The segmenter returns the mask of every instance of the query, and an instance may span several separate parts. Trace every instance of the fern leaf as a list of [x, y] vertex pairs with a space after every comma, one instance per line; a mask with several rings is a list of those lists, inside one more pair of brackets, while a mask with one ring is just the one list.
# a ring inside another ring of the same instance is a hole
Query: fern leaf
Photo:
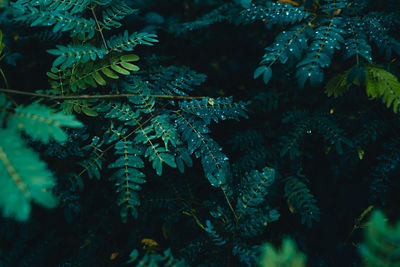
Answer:
[[204, 74], [198, 73], [194, 71], [187, 67], [174, 67], [176, 66], [162, 67], [162, 66], [153, 70], [155, 71], [150, 76], [152, 83], [152, 89], [156, 92], [161, 94], [174, 95], [187, 95], [187, 91], [194, 91], [194, 86], [200, 85], [205, 81], [207, 76]]
[[271, 244], [267, 243], [263, 245], [261, 258], [260, 263], [260, 267], [272, 267], [285, 266], [302, 267], [306, 267], [306, 257], [303, 253], [299, 252], [294, 241], [286, 238], [282, 242], [282, 249], [276, 250]]
[[278, 2], [274, 3], [275, 2], [266, 2], [266, 6], [257, 5], [253, 4], [248, 8], [242, 11], [242, 15], [249, 21], [260, 20], [264, 22], [267, 22], [275, 24], [281, 24], [285, 25], [289, 24], [293, 24], [300, 21], [309, 16], [309, 13], [302, 8], [304, 7], [294, 7], [290, 5], [282, 4]]
[[254, 78], [260, 77], [263, 73], [263, 81], [267, 84], [272, 76], [272, 72], [271, 67], [274, 63], [279, 62], [282, 64], [285, 64], [291, 59], [297, 58], [301, 56], [304, 50], [308, 48], [307, 41], [307, 33], [310, 28], [307, 24], [293, 27], [291, 30], [281, 32], [276, 38], [273, 44], [265, 48], [266, 52], [263, 57], [262, 61], [259, 63], [263, 66], [258, 67], [254, 73]]
[[56, 113], [50, 108], [35, 103], [25, 107], [21, 105], [15, 109], [15, 113], [10, 116], [7, 124], [10, 129], [21, 129], [34, 138], [34, 139], [39, 140], [44, 143], [48, 143], [51, 138], [60, 143], [64, 143], [67, 138], [67, 134], [63, 131], [61, 127], [81, 127], [83, 124], [75, 119], [72, 115], [65, 115], [60, 112]]
[[71, 66], [76, 63], [84, 63], [98, 59], [102, 59], [108, 52], [103, 48], [98, 48], [91, 45], [76, 46], [70, 45], [67, 46], [57, 45], [57, 49], [53, 49], [47, 50], [48, 53], [59, 56], [53, 61], [53, 67], [56, 67], [60, 65], [60, 69], [63, 70]]
[[118, 66], [119, 68], [124, 70], [124, 76], [127, 70], [129, 72], [140, 70], [137, 65], [131, 64], [140, 58], [134, 54], [128, 54], [120, 57], [107, 57], [97, 63], [92, 61], [79, 65], [73, 72], [69, 69], [63, 71], [54, 67], [51, 70], [51, 72], [47, 72], [47, 76], [52, 80], [49, 81], [53, 88], [57, 90], [55, 93], [60, 93], [68, 88], [75, 93], [86, 89], [89, 87], [97, 87], [97, 85], [105, 85], [109, 82], [107, 78], [114, 79], [119, 79], [120, 77], [117, 72], [113, 70], [112, 66]]
[[364, 32], [364, 29], [357, 25], [362, 25], [361, 19], [353, 19], [349, 18], [347, 21], [348, 37], [345, 41], [345, 49], [344, 58], [346, 59], [351, 57], [355, 55], [357, 56], [361, 56], [370, 63], [372, 62], [371, 50], [371, 46], [367, 42], [367, 36]]
[[247, 213], [252, 213], [251, 210], [262, 202], [263, 202], [265, 197], [267, 193], [268, 187], [271, 186], [275, 179], [275, 170], [271, 168], [265, 167], [261, 172], [254, 170], [248, 174], [245, 175], [242, 182], [242, 187], [244, 188], [240, 195], [236, 206], [236, 210], [239, 218]]
[[[68, 11], [71, 14], [83, 12], [89, 5], [90, 4], [90, 0], [76, 0], [72, 1], [66, 0], [39, 0], [37, 1], [28, 1], [34, 6], [40, 6], [45, 8], [46, 10], [54, 12], [64, 12]], [[26, 2], [28, 2], [24, 0], [18, 0], [17, 3]]]
[[107, 44], [110, 49], [110, 51], [131, 51], [138, 45], [144, 44], [145, 45], [153, 45], [153, 44], [158, 42], [156, 34], [142, 33], [134, 33], [130, 35], [129, 35], [128, 31], [123, 31], [125, 32], [121, 35], [116, 35], [112, 36], [108, 41], [107, 39]]
[[130, 253], [129, 257], [130, 259], [126, 262], [127, 264], [136, 263], [135, 267], [136, 266], [154, 266], [175, 267], [184, 267], [189, 265], [187, 264], [186, 264], [184, 260], [179, 260], [175, 258], [172, 254], [170, 249], [166, 249], [162, 254], [146, 254], [142, 257], [140, 259], [138, 250], [134, 250]]
[[123, 121], [125, 125], [135, 126], [140, 124], [139, 110], [134, 110], [130, 105], [121, 103], [119, 102], [101, 102], [96, 106], [94, 108], [95, 110], [100, 113], [106, 118], [117, 119], [115, 120]]
[[114, 0], [109, 7], [103, 10], [103, 20], [101, 24], [103, 28], [109, 30], [113, 28], [118, 28], [122, 26], [121, 20], [126, 16], [134, 14], [136, 10], [131, 8], [122, 1], [116, 1]]
[[345, 9], [350, 3], [349, 4], [348, 0], [323, 0], [324, 4], [320, 7], [324, 13], [325, 12], [331, 14], [340, 9], [340, 10]]
[[218, 98], [215, 99], [206, 97], [205, 99], [199, 100], [194, 99], [190, 101], [183, 101], [179, 103], [181, 111], [195, 115], [201, 118], [205, 121], [207, 125], [213, 120], [217, 123], [220, 118], [220, 120], [231, 119], [239, 120], [239, 116], [243, 117], [248, 118], [246, 112], [246, 104], [243, 102], [233, 103], [232, 97]]
[[350, 88], [351, 84], [352, 83], [347, 83], [347, 78], [349, 70], [346, 73], [342, 73], [335, 76], [328, 81], [325, 86], [325, 92], [328, 96], [329, 97], [333, 96], [336, 98], [341, 96]]
[[342, 19], [338, 17], [334, 17], [326, 22], [327, 25], [324, 24], [316, 29], [314, 37], [310, 46], [303, 60], [298, 63], [296, 67], [298, 68], [296, 74], [300, 86], [302, 89], [309, 78], [311, 86], [315, 87], [321, 84], [324, 78], [323, 68], [330, 66], [333, 55], [335, 49], [339, 49], [344, 40], [342, 36], [345, 32], [340, 26], [342, 23]]
[[398, 222], [392, 226], [387, 224], [387, 219], [381, 211], [374, 211], [372, 214], [368, 224], [364, 231], [364, 240], [359, 249], [364, 266], [368, 267], [383, 266], [398, 266], [399, 262], [399, 256], [400, 228], [400, 223]]
[[206, 226], [204, 229], [209, 235], [210, 237], [217, 246], [221, 246], [227, 243], [227, 241], [217, 233], [212, 224], [208, 219], [206, 222]]
[[112, 175], [110, 179], [115, 181], [116, 190], [118, 194], [118, 203], [121, 207], [121, 217], [123, 222], [126, 222], [128, 214], [131, 214], [135, 219], [137, 216], [137, 208], [140, 204], [140, 198], [137, 192], [141, 190], [141, 185], [147, 181], [144, 179], [145, 175], [137, 169], [144, 168], [144, 163], [140, 157], [141, 153], [136, 149], [134, 147], [132, 142], [124, 138], [117, 142], [115, 146], [116, 154], [119, 158], [113, 163], [108, 166], [110, 168], [117, 168], [118, 170]]
[[39, 159], [39, 155], [25, 145], [22, 139], [17, 135], [15, 131], [9, 130], [0, 130], [0, 206], [4, 216], [16, 218], [17, 220], [24, 221], [28, 219], [31, 209], [30, 202], [33, 201], [45, 207], [50, 208], [55, 207], [57, 203], [55, 198], [51, 193], [52, 188], [56, 185], [51, 173], [47, 168], [44, 162]]
[[285, 186], [285, 197], [287, 197], [288, 203], [289, 205], [294, 207], [294, 212], [301, 214], [301, 221], [304, 225], [305, 222], [310, 228], [313, 221], [319, 221], [320, 212], [318, 207], [314, 204], [317, 202], [304, 183], [300, 181], [297, 177], [288, 177]]
[[181, 134], [182, 140], [188, 144], [188, 148], [187, 149], [189, 154], [195, 154], [197, 158], [201, 157], [203, 167], [206, 177], [213, 186], [219, 187], [225, 184], [230, 174], [228, 160], [227, 156], [222, 153], [219, 145], [206, 134], [209, 133], [209, 130], [203, 121], [200, 121], [190, 114], [185, 116], [177, 112], [175, 116], [175, 126]]
[[11, 7], [15, 10], [14, 20], [30, 24], [30, 26], [53, 26], [53, 32], [62, 32], [69, 31], [71, 36], [71, 37], [78, 36], [86, 35], [87, 40], [94, 36], [96, 29], [95, 21], [92, 19], [86, 19], [67, 12], [45, 10], [41, 10], [31, 5], [22, 5], [18, 3], [11, 2]]
[[382, 101], [385, 103], [388, 108], [392, 105], [393, 112], [396, 113], [399, 111], [400, 97], [400, 84], [396, 76], [385, 70], [377, 67], [372, 66], [368, 66], [366, 72], [366, 91], [367, 95], [373, 99], [380, 97], [382, 97]]

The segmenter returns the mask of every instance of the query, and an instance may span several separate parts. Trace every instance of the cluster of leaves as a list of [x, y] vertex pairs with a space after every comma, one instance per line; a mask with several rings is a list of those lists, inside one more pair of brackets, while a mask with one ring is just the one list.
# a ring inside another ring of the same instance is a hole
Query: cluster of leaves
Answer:
[[[381, 213], [374, 214], [359, 251], [349, 244], [357, 244], [359, 237], [351, 234], [361, 227], [360, 218], [351, 232], [350, 226], [357, 212], [372, 204], [392, 209], [399, 183], [396, 179], [400, 157], [398, 146], [400, 88], [397, 56], [400, 50], [399, 36], [398, 3], [392, 0], [384, 7], [366, 0], [260, 0], [148, 1], [72, 0], [17, 0], [1, 2], [0, 27], [5, 31], [0, 36], [1, 75], [4, 81], [0, 91], [0, 198], [1, 222], [0, 266], [99, 266], [103, 265], [172, 266], [305, 266], [307, 253], [307, 266], [361, 266], [397, 266], [397, 229], [388, 229]], [[60, 207], [47, 216], [41, 208], [31, 212], [33, 202], [47, 208]], [[266, 45], [265, 53], [257, 68], [257, 58]], [[16, 52], [25, 50], [19, 63]], [[22, 65], [29, 70], [22, 80]], [[23, 221], [25, 225], [13, 226], [14, 220]], [[381, 99], [386, 106], [374, 103], [373, 99]], [[19, 243], [35, 244], [31, 250]], [[277, 251], [274, 245], [282, 242], [282, 249]], [[16, 60], [21, 68], [10, 68]], [[343, 231], [351, 233], [344, 242]], [[62, 252], [45, 258], [60, 248]], [[43, 223], [54, 228], [44, 230]], [[254, 79], [262, 76], [264, 83]], [[48, 84], [42, 80], [47, 74]]]

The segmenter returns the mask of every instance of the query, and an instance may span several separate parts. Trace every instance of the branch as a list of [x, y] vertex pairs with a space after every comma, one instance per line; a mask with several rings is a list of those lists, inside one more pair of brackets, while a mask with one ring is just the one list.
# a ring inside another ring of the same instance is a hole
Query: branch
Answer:
[[[131, 97], [136, 96], [140, 96], [140, 94], [117, 94], [95, 95], [72, 95], [62, 96], [52, 95], [37, 93], [23, 91], [17, 90], [0, 88], [0, 92], [8, 93], [13, 94], [26, 95], [54, 100], [67, 100], [90, 99], [97, 99], [118, 98]], [[205, 96], [184, 96], [164, 95], [149, 95], [150, 97], [168, 99], [175, 99], [180, 100], [185, 99], [189, 100], [196, 99], [200, 100], [206, 98]]]

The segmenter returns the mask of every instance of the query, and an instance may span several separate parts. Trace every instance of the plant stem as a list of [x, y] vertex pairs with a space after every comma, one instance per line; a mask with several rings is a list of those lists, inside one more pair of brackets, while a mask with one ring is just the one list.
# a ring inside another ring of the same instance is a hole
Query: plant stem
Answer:
[[[119, 98], [138, 96], [141, 96], [138, 94], [117, 94], [95, 95], [72, 95], [62, 96], [43, 94], [10, 89], [0, 88], [0, 92], [8, 93], [13, 94], [26, 95], [43, 98], [47, 98], [53, 100], [63, 100], [96, 99]], [[180, 100], [185, 99], [187, 100], [198, 99], [200, 100], [206, 98], [205, 96], [184, 96], [164, 95], [149, 95], [150, 97], [166, 99], [175, 99]]]
[[105, 40], [102, 30], [100, 26], [96, 15], [94, 11], [94, 7], [92, 7], [91, 10], [97, 26], [102, 39], [104, 45], [106, 50], [107, 50], [108, 53], [109, 50]]

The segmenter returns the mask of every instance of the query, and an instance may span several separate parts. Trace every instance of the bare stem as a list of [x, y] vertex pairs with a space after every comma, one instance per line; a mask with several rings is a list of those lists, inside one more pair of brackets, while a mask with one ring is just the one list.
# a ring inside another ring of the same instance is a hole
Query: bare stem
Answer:
[[94, 9], [92, 6], [91, 10], [97, 26], [102, 39], [104, 45], [106, 50], [107, 50], [108, 53], [108, 49], [109, 50], [104, 37], [102, 30], [100, 26], [96, 15], [94, 11]]
[[[118, 98], [141, 96], [138, 94], [117, 94], [95, 95], [72, 95], [62, 96], [52, 95], [37, 93], [23, 91], [10, 89], [0, 88], [0, 92], [8, 93], [12, 94], [27, 95], [41, 98], [45, 98], [53, 100], [77, 100], [81, 99], [85, 100], [90, 99], [97, 99]], [[203, 96], [184, 96], [164, 95], [149, 95], [150, 97], [166, 99], [175, 99], [180, 100], [187, 99], [185, 100], [199, 99], [203, 99], [207, 97]]]

